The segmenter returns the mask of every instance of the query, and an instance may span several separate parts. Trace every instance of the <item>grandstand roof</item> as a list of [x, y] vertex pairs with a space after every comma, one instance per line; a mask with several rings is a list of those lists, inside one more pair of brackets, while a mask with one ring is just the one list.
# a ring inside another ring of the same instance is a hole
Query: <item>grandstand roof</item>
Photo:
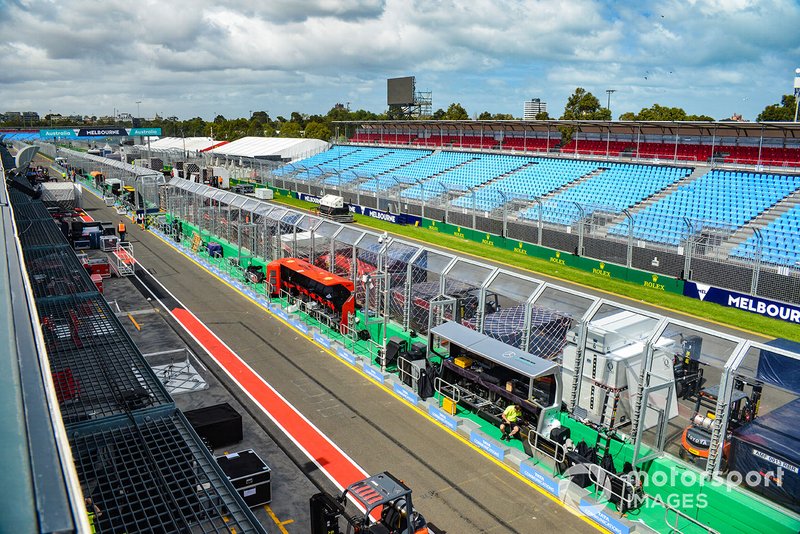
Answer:
[[[209, 137], [163, 137], [150, 142], [150, 148], [154, 150], [168, 150], [173, 149], [191, 151], [201, 151], [221, 143]], [[147, 145], [138, 145], [142, 147]]]
[[328, 148], [329, 144], [327, 142], [315, 139], [281, 138], [269, 137], [245, 137], [213, 149], [210, 153], [225, 156], [260, 158], [279, 157], [283, 159], [298, 159], [310, 156]]
[[461, 131], [473, 133], [484, 131], [524, 132], [529, 131], [553, 131], [560, 127], [574, 127], [585, 133], [605, 133], [659, 135], [666, 135], [736, 137], [800, 138], [800, 123], [784, 122], [748, 122], [726, 121], [713, 122], [693, 121], [600, 121], [572, 120], [522, 121], [518, 120], [498, 121], [481, 121], [471, 120], [457, 121], [435, 120], [411, 120], [409, 121], [333, 121], [338, 125], [355, 125], [367, 129], [378, 130], [383, 127], [416, 129], [425, 128], [446, 131]]

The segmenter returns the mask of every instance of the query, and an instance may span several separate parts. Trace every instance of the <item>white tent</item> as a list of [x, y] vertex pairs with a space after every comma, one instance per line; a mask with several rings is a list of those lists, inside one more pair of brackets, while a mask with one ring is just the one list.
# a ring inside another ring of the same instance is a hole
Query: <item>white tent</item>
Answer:
[[331, 146], [327, 142], [315, 139], [282, 138], [268, 137], [245, 137], [213, 149], [211, 154], [223, 157], [245, 157], [258, 158], [277, 157], [294, 160], [305, 158], [328, 149]]
[[[220, 141], [216, 141], [209, 137], [163, 137], [156, 140], [151, 140], [150, 145], [150, 150], [169, 150], [176, 149], [180, 151], [185, 150], [191, 152], [199, 151], [207, 149], [220, 143]], [[148, 145], [136, 145], [142, 149], [146, 149]]]

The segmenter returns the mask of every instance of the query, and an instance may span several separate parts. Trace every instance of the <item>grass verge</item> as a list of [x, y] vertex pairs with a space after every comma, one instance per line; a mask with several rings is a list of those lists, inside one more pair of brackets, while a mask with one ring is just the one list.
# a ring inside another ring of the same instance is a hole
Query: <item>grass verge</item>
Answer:
[[[644, 289], [638, 285], [618, 280], [600, 279], [584, 271], [568, 267], [556, 266], [544, 260], [530, 257], [522, 257], [512, 252], [457, 238], [453, 236], [440, 235], [418, 227], [397, 225], [373, 218], [355, 215], [357, 223], [381, 231], [386, 231], [406, 237], [430, 243], [456, 251], [504, 263], [527, 270], [629, 298], [641, 302], [688, 314], [701, 319], [771, 337], [780, 337], [800, 341], [800, 328], [791, 323], [765, 317], [744, 311], [665, 292]], [[276, 196], [275, 201], [302, 209], [309, 209], [315, 207], [313, 203], [285, 196]]]

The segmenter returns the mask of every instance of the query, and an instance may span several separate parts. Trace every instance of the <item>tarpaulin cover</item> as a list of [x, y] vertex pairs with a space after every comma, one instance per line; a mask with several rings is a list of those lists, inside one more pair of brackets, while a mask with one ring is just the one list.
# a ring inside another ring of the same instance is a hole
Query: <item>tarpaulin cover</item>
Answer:
[[[772, 472], [776, 479], [771, 479], [768, 486], [764, 481], [752, 488], [771, 500], [800, 513], [800, 399], [797, 399], [760, 417], [734, 431], [731, 439], [730, 458], [730, 469], [741, 473], [745, 479], [748, 473], [754, 472], [763, 474]], [[780, 486], [776, 481], [780, 478]], [[779, 467], [782, 471], [779, 477]]]
[[[800, 395], [800, 359], [795, 359], [773, 352], [762, 350], [757, 372], [757, 378], [762, 381], [792, 392], [792, 393]], [[797, 352], [800, 358], [800, 343], [794, 342], [789, 340], [778, 338], [766, 344], [789, 351]]]

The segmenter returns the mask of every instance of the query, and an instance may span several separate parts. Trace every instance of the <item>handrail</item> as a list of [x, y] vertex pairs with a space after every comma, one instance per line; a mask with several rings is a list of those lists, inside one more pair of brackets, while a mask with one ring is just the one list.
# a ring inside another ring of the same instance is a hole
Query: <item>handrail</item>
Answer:
[[[536, 451], [560, 464], [564, 462], [566, 457], [566, 448], [564, 445], [554, 441], [538, 432], [533, 428], [529, 429], [527, 439], [528, 443], [531, 447], [531, 451]], [[539, 442], [540, 438], [549, 442], [553, 445], [554, 452], [551, 454], [546, 450], [539, 447]], [[531, 437], [535, 437], [534, 441], [531, 441]]]
[[[410, 380], [408, 381], [413, 384], [419, 380], [421, 373], [421, 369], [411, 365], [411, 360], [408, 359], [400, 355], [398, 358], [398, 366], [397, 364], [398, 375], [401, 381], [405, 383], [404, 376], [408, 376]], [[402, 366], [401, 362], [406, 363]]]
[[[646, 497], [665, 507], [664, 521], [669, 528], [671, 533], [679, 534], [683, 534], [683, 532], [678, 526], [678, 519], [683, 518], [687, 520], [695, 526], [702, 529], [710, 534], [720, 534], [720, 532], [692, 517], [666, 503], [662, 499], [645, 494]], [[675, 512], [675, 524], [669, 523], [668, 516], [670, 511]]]
[[[588, 468], [590, 481], [598, 488], [602, 488], [604, 493], [607, 491], [619, 500], [618, 510], [622, 511], [633, 508], [635, 497], [636, 499], [635, 485], [617, 474], [609, 471], [597, 464], [585, 464]], [[619, 493], [614, 492], [613, 487], [610, 481], [615, 479], [618, 481], [621, 489]]]
[[[435, 377], [434, 382], [434, 391], [438, 393], [443, 396], [448, 397], [456, 403], [460, 403], [461, 392], [459, 387], [444, 380], [440, 377]], [[450, 388], [449, 389], [451, 393], [446, 392], [446, 388]]]

